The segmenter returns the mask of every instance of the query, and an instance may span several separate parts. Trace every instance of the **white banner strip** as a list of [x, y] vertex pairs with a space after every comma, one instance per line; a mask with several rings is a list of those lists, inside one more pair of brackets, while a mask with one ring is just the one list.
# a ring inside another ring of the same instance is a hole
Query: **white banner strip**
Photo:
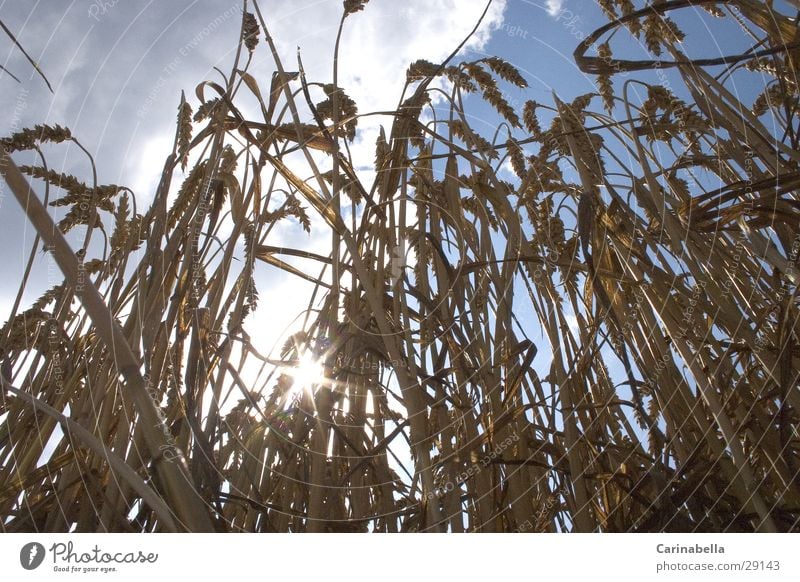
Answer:
[[618, 580], [695, 580], [800, 581], [798, 537], [790, 534], [397, 534], [393, 535], [303, 534], [287, 535], [227, 534], [0, 534], [0, 563], [5, 581], [87, 579], [123, 581], [186, 580], [229, 582], [233, 580], [285, 580], [339, 582], [418, 582], [449, 580], [492, 580], [509, 576], [522, 580], [567, 579]]

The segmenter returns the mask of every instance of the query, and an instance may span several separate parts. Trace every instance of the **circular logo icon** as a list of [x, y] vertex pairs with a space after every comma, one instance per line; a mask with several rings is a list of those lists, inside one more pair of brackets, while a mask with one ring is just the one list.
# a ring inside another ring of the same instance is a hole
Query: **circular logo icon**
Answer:
[[33, 570], [40, 566], [45, 557], [45, 549], [42, 544], [35, 542], [30, 542], [23, 546], [20, 552], [20, 562], [23, 568], [27, 570]]

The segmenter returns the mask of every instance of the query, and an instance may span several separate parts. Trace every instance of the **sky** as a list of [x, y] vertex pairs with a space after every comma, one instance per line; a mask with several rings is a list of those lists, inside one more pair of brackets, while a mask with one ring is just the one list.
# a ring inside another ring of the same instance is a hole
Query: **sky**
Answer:
[[[53, 86], [52, 94], [7, 37], [0, 37], [0, 65], [21, 79], [19, 83], [0, 71], [0, 95], [6, 114], [0, 118], [0, 137], [38, 123], [66, 125], [96, 160], [99, 182], [126, 185], [134, 191], [140, 206], [149, 202], [174, 138], [176, 110], [183, 90], [196, 110], [195, 87], [204, 80], [219, 79], [215, 67], [228, 72], [233, 61], [241, 19], [241, 0], [75, 0], [59, 2], [0, 0], [0, 17], [40, 66]], [[360, 112], [393, 110], [398, 103], [408, 64], [420, 58], [440, 62], [466, 37], [486, 5], [485, 0], [371, 0], [364, 10], [348, 19], [342, 41], [339, 83], [358, 104]], [[572, 55], [577, 43], [606, 21], [596, 3], [589, 0], [494, 0], [480, 29], [457, 60], [499, 55], [515, 65], [528, 81], [530, 88], [509, 90], [506, 98], [519, 110], [528, 98], [551, 104], [554, 89], [564, 101], [595, 89], [595, 79], [578, 71]], [[287, 70], [295, 70], [298, 50], [310, 80], [331, 81], [331, 57], [342, 0], [263, 0], [259, 3]], [[308, 288], [287, 275], [263, 268], [257, 271], [261, 310], [269, 315], [250, 331], [260, 351], [267, 352], [296, 330], [295, 319], [304, 311]], [[4, 275], [0, 279], [0, 324], [6, 320], [29, 255], [34, 233], [12, 196], [0, 184], [0, 259]], [[735, 37], [712, 27], [707, 17], [698, 15], [680, 23], [702, 40], [696, 48], [712, 55], [737, 53]], [[380, 122], [389, 127], [390, 120], [377, 117], [361, 120], [360, 132], [352, 148], [357, 166], [367, 178], [374, 158], [374, 145]], [[288, 225], [278, 229], [270, 244], [285, 244], [323, 253], [330, 237], [326, 228], [313, 230], [310, 236]], [[60, 275], [44, 255], [38, 256], [22, 310], [45, 289], [62, 281]], [[88, 177], [88, 167], [76, 148], [48, 148], [48, 162], [53, 169]], [[268, 87], [273, 63], [261, 41], [251, 73], [264, 89]], [[487, 106], [476, 106], [472, 124], [489, 137], [500, 120]], [[545, 372], [552, 354], [544, 344], [533, 364]], [[620, 49], [644, 59], [642, 48], [620, 41]], [[22, 154], [17, 163], [27, 163]]]
[[[195, 88], [198, 83], [219, 77], [214, 67], [227, 71], [233, 59], [241, 18], [241, 0], [75, 0], [60, 2], [0, 0], [0, 17], [45, 72], [55, 91], [51, 94], [7, 37], [0, 40], [0, 64], [20, 79], [20, 84], [0, 71], [0, 96], [7, 112], [0, 120], [0, 136], [39, 123], [66, 125], [96, 159], [99, 182], [130, 186], [141, 205], [148, 203], [173, 140], [176, 110], [183, 89], [196, 108]], [[371, 0], [364, 11], [353, 15], [346, 25], [341, 47], [340, 84], [358, 104], [360, 112], [394, 109], [398, 102], [407, 64], [422, 57], [437, 62], [449, 54], [473, 26], [485, 5], [485, 0]], [[527, 99], [550, 103], [554, 88], [564, 101], [595, 89], [594, 79], [578, 71], [572, 56], [575, 46], [594, 29], [606, 22], [596, 2], [585, 0], [494, 0], [482, 25], [459, 58], [468, 60], [496, 53], [515, 65], [529, 82], [529, 89], [509, 91], [506, 98], [519, 110]], [[260, 5], [287, 69], [294, 69], [299, 50], [310, 79], [325, 82], [331, 79], [331, 56], [342, 0], [263, 0]], [[33, 234], [16, 203], [0, 188], [0, 256], [6, 276], [0, 279], [0, 320], [14, 294], [24, 268]], [[707, 54], [730, 54], [733, 36], [708, 27], [709, 19], [697, 10], [679, 22], [700, 37], [699, 48]], [[364, 118], [353, 150], [365, 167], [371, 166], [379, 123], [389, 124], [388, 119]], [[56, 170], [88, 176], [84, 157], [74, 148], [57, 147], [48, 156], [48, 163]], [[266, 88], [272, 71], [271, 60], [262, 45], [251, 72]], [[473, 109], [473, 122], [490, 136], [499, 119], [487, 106]], [[33, 275], [29, 300], [57, 281], [37, 267]], [[641, 47], [623, 45], [616, 34], [617, 44], [641, 57]]]
[[[196, 109], [195, 87], [204, 80], [220, 78], [214, 67], [227, 72], [233, 60], [241, 17], [241, 0], [77, 0], [58, 2], [0, 0], [0, 17], [45, 72], [53, 88], [52, 94], [7, 37], [0, 40], [0, 64], [22, 81], [0, 73], [0, 96], [7, 112], [0, 120], [0, 136], [39, 123], [66, 125], [96, 160], [99, 181], [131, 187], [140, 206], [148, 204], [173, 141], [176, 110], [183, 90]], [[340, 85], [358, 104], [360, 113], [395, 109], [409, 63], [420, 58], [440, 62], [464, 39], [485, 7], [485, 0], [374, 0], [348, 20], [341, 43]], [[477, 34], [469, 42], [459, 61], [497, 54], [512, 63], [530, 83], [527, 89], [507, 88], [507, 100], [519, 110], [527, 99], [551, 104], [553, 90], [565, 101], [595, 89], [595, 79], [578, 71], [572, 53], [579, 42], [606, 21], [596, 3], [588, 0], [494, 0]], [[287, 70], [296, 69], [298, 50], [310, 80], [330, 82], [332, 49], [341, 8], [341, 0], [264, 0], [260, 5]], [[0, 321], [5, 321], [28, 258], [33, 232], [15, 201], [0, 187], [0, 258], [5, 276], [0, 279]], [[279, 315], [259, 330], [266, 345], [277, 342], [305, 306], [300, 284], [291, 277], [260, 270], [262, 305], [282, 305]], [[681, 13], [680, 25], [690, 33], [685, 49], [713, 55], [737, 53], [734, 36], [697, 9]], [[380, 123], [389, 126], [389, 118], [369, 117], [360, 120], [360, 132], [352, 148], [357, 166], [368, 181]], [[85, 157], [74, 147], [48, 148], [48, 162], [53, 169], [89, 177]], [[35, 264], [23, 309], [44, 290], [60, 281], [60, 274], [40, 255]], [[278, 243], [296, 244], [322, 252], [328, 239], [324, 227], [307, 235], [287, 224], [277, 229]], [[499, 121], [497, 115], [482, 102], [470, 107], [474, 126], [490, 137]], [[262, 41], [250, 71], [266, 90], [272, 71], [272, 61]], [[627, 51], [625, 56], [644, 58], [644, 50], [615, 34], [615, 51]], [[667, 70], [661, 74], [669, 82], [675, 75]], [[539, 360], [550, 355], [543, 349]]]
[[[213, 67], [226, 71], [232, 62], [240, 25], [240, 0], [173, 0], [169, 2], [104, 0], [62, 2], [64, 3], [0, 1], [0, 17], [43, 70], [53, 88], [52, 95], [8, 38], [0, 46], [0, 63], [22, 83], [0, 74], [0, 95], [10, 113], [0, 118], [0, 136], [40, 123], [68, 126], [96, 161], [99, 182], [121, 184], [132, 188], [140, 205], [149, 202], [173, 140], [176, 110], [183, 89], [196, 109], [195, 86], [218, 75]], [[472, 29], [486, 3], [482, 0], [415, 0], [399, 3], [388, 0], [372, 0], [364, 11], [352, 16], [345, 29], [341, 47], [340, 84], [357, 103], [361, 112], [393, 109], [397, 104], [408, 64], [421, 57], [436, 62], [446, 57]], [[563, 2], [522, 2], [514, 0], [494, 0], [478, 33], [469, 41], [464, 58], [476, 58], [494, 52], [519, 55], [514, 61], [535, 86], [530, 92], [543, 96], [557, 69], [541, 63], [568, 63], [575, 38], [565, 29], [553, 35], [552, 31]], [[270, 1], [259, 4], [288, 69], [294, 69], [298, 49], [310, 80], [330, 81], [332, 49], [341, 8], [340, 0]], [[34, 234], [11, 195], [0, 195], [0, 258], [5, 276], [0, 279], [0, 319], [5, 320], [25, 267]], [[89, 176], [85, 158], [74, 147], [48, 148], [48, 162], [53, 169]], [[38, 257], [22, 309], [47, 287], [60, 282], [60, 275]], [[362, 131], [354, 147], [356, 158], [370, 166], [380, 120], [361, 122]], [[266, 303], [296, 298], [286, 278], [271, 282], [261, 294]], [[272, 71], [271, 61], [262, 44], [251, 73], [266, 87]], [[521, 91], [508, 97], [519, 106], [529, 97]], [[277, 330], [289, 323], [288, 318], [269, 327]], [[19, 164], [28, 162], [24, 154], [16, 157]]]
[[[141, 207], [149, 203], [174, 137], [176, 110], [183, 90], [196, 109], [195, 87], [204, 80], [220, 78], [215, 68], [228, 72], [233, 60], [241, 19], [241, 0], [77, 0], [58, 2], [0, 0], [0, 17], [43, 70], [53, 87], [52, 94], [7, 37], [0, 40], [0, 64], [22, 82], [0, 73], [0, 95], [8, 113], [0, 119], [0, 136], [39, 123], [66, 125], [96, 160], [99, 183], [115, 183], [132, 188]], [[364, 10], [347, 19], [340, 54], [340, 84], [358, 104], [360, 112], [393, 110], [397, 105], [408, 64], [421, 58], [436, 62], [448, 56], [473, 27], [486, 4], [486, 0], [371, 0]], [[482, 25], [456, 60], [470, 60], [496, 54], [514, 64], [528, 81], [529, 89], [507, 88], [506, 99], [519, 110], [527, 99], [552, 104], [553, 90], [565, 101], [595, 89], [595, 79], [578, 71], [572, 54], [578, 42], [607, 21], [596, 4], [588, 0], [493, 0]], [[264, 0], [259, 3], [287, 70], [296, 69], [298, 50], [310, 81], [331, 81], [331, 58], [342, 0]], [[307, 285], [265, 266], [256, 272], [264, 318], [251, 332], [265, 353], [298, 329], [296, 319], [306, 309]], [[4, 276], [0, 278], [0, 321], [6, 320], [27, 261], [34, 233], [15, 201], [0, 186], [0, 256]], [[731, 54], [735, 35], [726, 34], [698, 10], [679, 21], [705, 54]], [[374, 144], [381, 122], [389, 129], [389, 118], [365, 117], [359, 123], [360, 132], [351, 149], [362, 176], [368, 181], [374, 158]], [[271, 241], [327, 254], [328, 230], [320, 227], [308, 235], [284, 220]], [[62, 278], [48, 256], [39, 253], [21, 309]], [[53, 169], [89, 178], [85, 157], [74, 147], [48, 148], [48, 162]], [[274, 67], [262, 39], [250, 72], [266, 91]], [[490, 137], [500, 119], [482, 102], [470, 108], [474, 127]], [[615, 50], [643, 59], [645, 51], [615, 34]], [[534, 364], [547, 366], [551, 353], [545, 344]], [[26, 163], [26, 155], [18, 155], [17, 163]], [[68, 236], [75, 244], [79, 232]], [[687, 43], [689, 55], [695, 46]]]
[[[67, 2], [0, 0], [0, 17], [41, 68], [54, 89], [51, 93], [7, 37], [0, 40], [0, 64], [22, 82], [0, 73], [0, 96], [7, 112], [0, 120], [0, 137], [41, 122], [68, 127], [95, 159], [99, 182], [125, 185], [133, 190], [140, 207], [150, 202], [166, 156], [171, 152], [176, 112], [183, 90], [196, 110], [195, 87], [204, 80], [219, 79], [215, 67], [228, 72], [233, 61], [241, 19], [241, 0], [75, 0]], [[394, 109], [398, 103], [408, 64], [422, 57], [435, 63], [447, 57], [472, 29], [486, 4], [485, 0], [374, 0], [348, 20], [342, 40], [339, 83], [364, 112]], [[570, 2], [553, 1], [494, 0], [481, 26], [458, 59], [470, 60], [497, 53], [519, 68], [532, 87], [507, 94], [509, 101], [519, 109], [526, 99], [548, 100], [554, 85], [568, 97], [592, 89], [592, 81], [579, 73], [571, 60], [577, 33], [601, 22], [599, 12], [587, 2], [572, 1], [584, 9], [580, 14], [568, 13]], [[331, 57], [342, 0], [264, 0], [259, 3], [287, 70], [295, 70], [298, 50], [310, 81], [331, 81]], [[259, 351], [266, 352], [297, 330], [311, 287], [264, 265], [257, 273], [261, 314], [256, 313], [249, 331]], [[15, 201], [1, 185], [0, 192], [0, 257], [4, 275], [0, 279], [0, 322], [6, 322], [27, 262], [35, 234]], [[359, 134], [352, 148], [357, 166], [369, 179], [380, 122], [389, 130], [389, 118], [362, 119]], [[51, 256], [38, 253], [21, 311], [46, 289], [62, 281]], [[328, 230], [320, 227], [309, 236], [285, 222], [269, 243], [296, 246], [327, 254]], [[46, 148], [50, 168], [88, 178], [90, 174], [84, 156], [74, 147]], [[262, 39], [250, 72], [266, 90], [274, 67]], [[485, 127], [489, 136], [498, 122], [495, 113], [481, 105], [473, 122]], [[16, 163], [29, 163], [30, 157], [15, 155]], [[76, 246], [81, 232], [67, 235]], [[398, 450], [399, 455], [408, 459], [408, 451]], [[547, 359], [549, 350], [544, 349], [540, 358]]]

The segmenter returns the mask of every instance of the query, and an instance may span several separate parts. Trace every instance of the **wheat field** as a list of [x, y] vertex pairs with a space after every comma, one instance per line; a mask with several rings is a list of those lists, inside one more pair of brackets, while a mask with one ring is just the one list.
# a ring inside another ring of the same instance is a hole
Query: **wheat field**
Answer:
[[[800, 325], [797, 293], [800, 234], [797, 11], [751, 0], [598, 1], [609, 22], [575, 45], [574, 63], [597, 81], [595, 93], [511, 103], [505, 93], [528, 88], [528, 79], [501, 55], [463, 62], [457, 46], [445, 62], [413, 61], [395, 111], [384, 112], [368, 180], [350, 152], [366, 116], [337, 79], [309, 80], [301, 63], [282, 63], [264, 7], [244, 1], [240, 39], [225, 79], [201, 80], [180, 99], [172, 147], [156, 190], [144, 205], [130, 188], [52, 171], [41, 148], [81, 142], [64, 126], [36, 125], [3, 138], [0, 165], [4, 179], [38, 233], [16, 301], [0, 334], [0, 512], [3, 532], [151, 532], [160, 531], [277, 532], [783, 532], [800, 530]], [[305, 283], [308, 310], [277, 348], [252, 341], [254, 326], [268, 326], [274, 305], [260, 302], [256, 273], [284, 273]], [[742, 27], [753, 47], [740, 55], [686, 56], [678, 17], [692, 9]], [[64, 280], [29, 305], [21, 301], [38, 256], [45, 251], [57, 262]], [[277, 227], [325, 231], [326, 251], [282, 244]], [[367, 0], [344, 0], [338, 32], [357, 25]], [[650, 61], [616, 57], [615, 45], [623, 36], [646, 47]], [[492, 107], [497, 120], [493, 133], [472, 123], [474, 107]], [[274, 72], [267, 80], [248, 73], [253, 62], [269, 62]], [[681, 87], [651, 81], [659, 70], [676, 74]], [[39, 164], [16, 165], [16, 152], [37, 152]], [[743, 79], [760, 90], [747, 100], [734, 86]]]

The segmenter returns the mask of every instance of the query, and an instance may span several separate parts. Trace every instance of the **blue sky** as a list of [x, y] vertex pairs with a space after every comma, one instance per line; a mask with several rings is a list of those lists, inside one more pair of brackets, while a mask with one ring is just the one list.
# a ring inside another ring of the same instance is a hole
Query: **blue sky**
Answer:
[[[66, 3], [4, 1], [0, 3], [3, 20], [44, 70], [56, 91], [51, 95], [7, 40], [2, 65], [22, 78], [21, 85], [0, 76], [0, 93], [12, 112], [0, 121], [0, 135], [41, 122], [68, 126], [96, 158], [99, 182], [131, 186], [141, 205], [147, 204], [172, 143], [176, 108], [183, 89], [195, 107], [194, 86], [217, 75], [214, 66], [226, 72], [232, 62], [240, 23], [240, 0], [174, 0], [169, 2], [101, 0], [76, 0]], [[397, 104], [407, 64], [419, 58], [437, 61], [449, 54], [471, 28], [485, 5], [483, 0], [394, 1], [372, 0], [364, 10], [349, 19], [343, 36], [340, 83], [357, 102], [361, 112], [391, 109]], [[528, 98], [550, 104], [553, 90], [565, 101], [594, 89], [594, 78], [577, 70], [572, 54], [578, 42], [607, 21], [596, 4], [587, 0], [495, 0], [480, 30], [461, 58], [468, 60], [495, 53], [514, 64], [529, 82], [529, 89], [508, 88], [507, 97], [518, 110]], [[330, 56], [341, 7], [340, 0], [295, 1], [281, 0], [260, 3], [288, 69], [294, 68], [298, 47], [311, 80], [330, 80]], [[13, 199], [3, 195], [0, 204], [4, 229], [0, 229], [0, 249], [5, 275], [0, 282], [0, 312], [7, 312], [26, 263], [33, 233]], [[287, 276], [261, 273], [262, 303], [284, 305], [284, 319], [270, 321], [262, 338], [268, 344], [275, 343], [305, 306], [302, 285]], [[675, 17], [690, 34], [686, 49], [715, 54], [734, 52], [743, 39], [695, 8]], [[388, 126], [391, 120], [375, 118], [362, 120], [362, 131], [353, 148], [356, 159], [371, 167], [379, 122]], [[50, 167], [88, 177], [88, 166], [77, 148], [48, 148]], [[37, 259], [27, 302], [61, 279], [42, 256]], [[474, 126], [490, 137], [499, 120], [493, 110], [478, 101], [470, 109]], [[645, 51], [623, 31], [612, 38], [613, 49], [630, 58], [645, 58]], [[265, 86], [273, 68], [262, 44], [251, 72]], [[325, 246], [324, 228], [309, 241], [289, 228], [277, 232], [289, 242]], [[536, 364], [545, 365], [550, 351], [542, 349]], [[665, 79], [675, 79], [672, 71], [665, 71]]]
[[[45, 71], [54, 89], [52, 96], [6, 38], [0, 64], [21, 78], [19, 85], [6, 75], [0, 76], [0, 91], [8, 113], [0, 121], [0, 136], [40, 122], [68, 126], [97, 160], [99, 182], [130, 186], [141, 204], [147, 204], [172, 143], [176, 110], [183, 89], [195, 107], [194, 86], [217, 75], [214, 66], [227, 72], [232, 62], [240, 25], [241, 3], [237, 0], [177, 0], [163, 1], [73, 0], [69, 2], [17, 1], [0, 1], [0, 16]], [[353, 16], [347, 24], [342, 47], [341, 84], [363, 112], [395, 108], [408, 64], [416, 59], [441, 60], [463, 39], [486, 4], [481, 0], [372, 0], [364, 11]], [[564, 101], [594, 90], [594, 78], [580, 72], [573, 61], [573, 49], [584, 37], [606, 22], [595, 2], [587, 0], [495, 0], [483, 26], [462, 57], [466, 61], [490, 54], [499, 55], [515, 65], [529, 82], [529, 90], [509, 89], [507, 97], [519, 110], [528, 98], [550, 104], [554, 89]], [[298, 46], [310, 80], [330, 81], [330, 55], [341, 9], [341, 0], [264, 1], [260, 4], [288, 69], [294, 69]], [[5, 274], [0, 281], [0, 321], [5, 321], [30, 251], [33, 233], [12, 197], [0, 195], [0, 256]], [[285, 277], [262, 274], [261, 303], [283, 307], [260, 331], [260, 339], [271, 345], [305, 305], [303, 286]], [[689, 35], [687, 53], [731, 54], [744, 48], [744, 37], [700, 12], [686, 11], [676, 18]], [[76, 148], [47, 149], [52, 168], [88, 177], [88, 167]], [[362, 131], [353, 148], [356, 158], [371, 166], [379, 122], [389, 124], [389, 120], [362, 122]], [[40, 255], [36, 262], [31, 287], [22, 308], [44, 289], [62, 280]], [[489, 137], [499, 120], [491, 109], [476, 103], [474, 125]], [[262, 43], [251, 72], [265, 88], [273, 67]], [[619, 34], [611, 41], [616, 51], [632, 58], [647, 58], [642, 48]], [[536, 366], [546, 366], [549, 352], [541, 346]], [[276, 232], [290, 242], [303, 235], [286, 230]], [[311, 246], [325, 244], [326, 234], [310, 239]], [[738, 90], [754, 94], [758, 86], [744, 84]], [[641, 73], [636, 77], [655, 80], [655, 74]], [[674, 79], [674, 73], [667, 70], [665, 79]]]
[[[215, 76], [214, 66], [226, 71], [232, 61], [241, 15], [240, 0], [173, 0], [169, 2], [102, 0], [73, 0], [69, 2], [24, 2], [0, 0], [1, 17], [45, 71], [56, 92], [52, 96], [7, 39], [3, 40], [2, 65], [22, 79], [19, 85], [5, 75], [0, 76], [0, 92], [9, 112], [0, 121], [0, 135], [40, 122], [67, 125], [97, 160], [99, 181], [130, 186], [144, 204], [148, 200], [173, 137], [175, 113], [182, 89], [196, 106], [194, 85]], [[342, 84], [364, 111], [388, 109], [396, 105], [406, 65], [419, 57], [438, 61], [450, 52], [470, 29], [485, 3], [481, 0], [395, 1], [372, 0], [366, 10], [355, 15], [347, 25], [342, 48]], [[550, 104], [553, 89], [565, 100], [594, 89], [594, 79], [578, 71], [571, 54], [580, 40], [606, 21], [595, 2], [584, 0], [495, 0], [483, 27], [466, 52], [465, 59], [496, 53], [517, 66], [530, 83], [529, 90], [510, 89], [508, 99], [519, 108], [527, 98]], [[286, 63], [293, 68], [298, 46], [311, 79], [329, 80], [330, 55], [341, 6], [340, 0], [272, 0], [261, 4]], [[6, 228], [0, 230], [0, 253], [9, 276], [0, 283], [0, 306], [14, 291], [31, 236], [17, 207], [5, 196], [0, 201]], [[731, 53], [744, 46], [742, 37], [696, 9], [684, 11], [676, 18], [689, 34], [687, 52]], [[64, 147], [54, 150], [48, 162], [55, 168], [87, 175], [83, 157]], [[359, 138], [364, 147], [354, 149], [370, 164], [377, 125], [372, 125]], [[474, 120], [490, 134], [498, 120], [490, 109], [478, 107], [473, 111], [484, 118]], [[644, 51], [617, 34], [612, 42], [614, 49], [644, 57]], [[266, 82], [271, 72], [269, 56], [262, 52], [252, 71]]]

